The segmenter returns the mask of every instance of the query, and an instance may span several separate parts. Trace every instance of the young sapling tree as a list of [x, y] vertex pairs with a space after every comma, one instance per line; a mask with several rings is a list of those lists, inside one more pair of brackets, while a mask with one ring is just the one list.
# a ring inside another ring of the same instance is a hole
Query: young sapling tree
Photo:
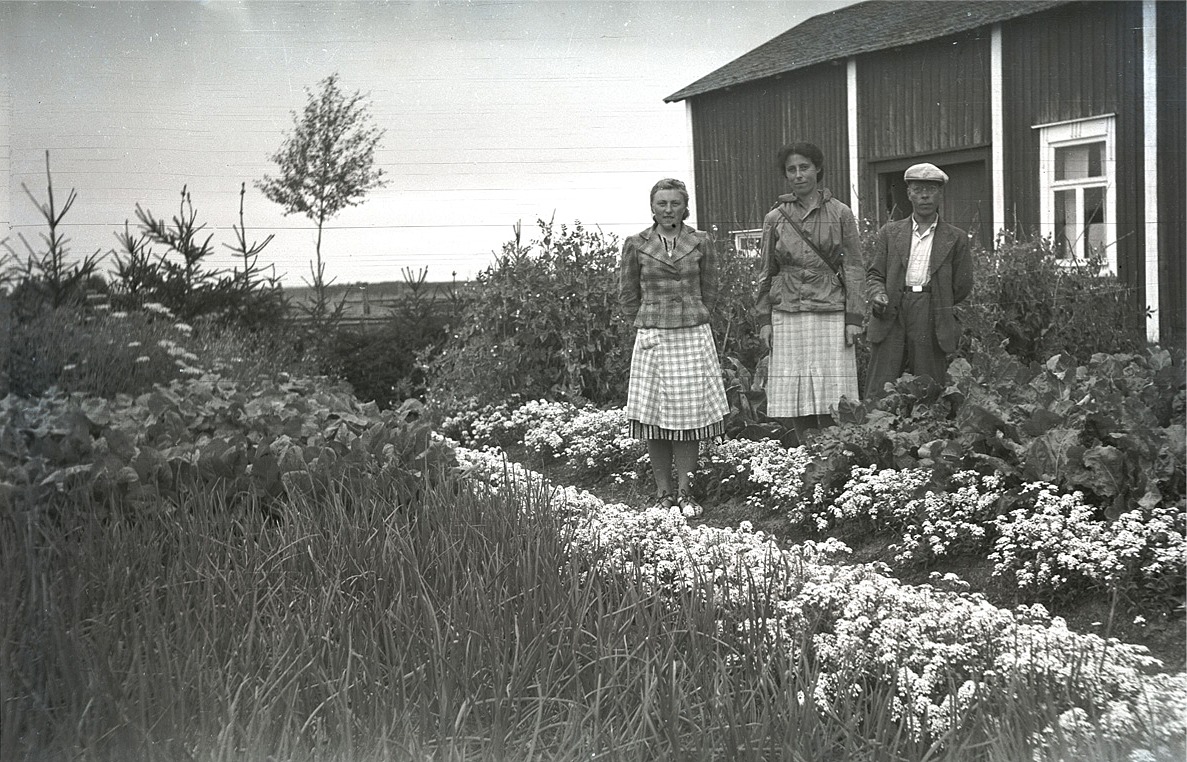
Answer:
[[331, 309], [327, 289], [332, 282], [327, 282], [321, 248], [325, 223], [347, 207], [360, 205], [368, 192], [386, 184], [383, 170], [375, 166], [374, 152], [386, 131], [374, 125], [369, 100], [358, 91], [351, 94], [343, 92], [337, 72], [321, 80], [316, 91], [307, 90], [308, 100], [302, 114], [293, 113], [294, 128], [271, 158], [279, 168], [277, 177], [267, 175], [255, 184], [270, 200], [284, 207], [285, 215], [302, 213], [316, 225], [315, 263], [311, 264], [313, 303], [305, 308], [316, 329], [341, 314], [344, 302]]

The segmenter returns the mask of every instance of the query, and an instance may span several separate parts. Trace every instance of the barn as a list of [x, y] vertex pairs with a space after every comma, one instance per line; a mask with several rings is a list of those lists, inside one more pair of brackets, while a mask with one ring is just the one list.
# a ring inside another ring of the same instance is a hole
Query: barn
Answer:
[[902, 173], [910, 164], [929, 160], [951, 176], [942, 215], [991, 247], [998, 231], [1051, 237], [1062, 259], [1083, 259], [1091, 249], [1103, 253], [1107, 268], [1132, 290], [1135, 305], [1148, 307], [1147, 335], [1172, 347], [1184, 345], [1185, 218], [1185, 8], [1183, 2], [1078, 2], [1066, 0], [984, 0], [937, 2], [870, 0], [809, 19], [664, 99], [685, 104], [691, 131], [697, 225], [733, 237], [739, 248], [753, 247], [763, 216], [785, 185], [774, 163], [778, 146], [802, 139], [818, 144], [825, 154], [825, 184], [861, 218], [881, 224], [909, 213]]

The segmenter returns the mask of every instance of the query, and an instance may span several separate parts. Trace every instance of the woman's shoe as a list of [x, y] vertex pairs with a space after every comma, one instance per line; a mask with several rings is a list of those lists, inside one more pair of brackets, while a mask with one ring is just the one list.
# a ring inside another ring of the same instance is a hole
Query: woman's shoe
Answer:
[[670, 493], [665, 492], [658, 496], [655, 503], [653, 505], [654, 508], [662, 510], [669, 510], [676, 506], [677, 502], [677, 498]]
[[688, 493], [682, 493], [678, 498], [677, 503], [681, 510], [683, 516], [687, 518], [694, 518], [703, 515], [703, 509]]

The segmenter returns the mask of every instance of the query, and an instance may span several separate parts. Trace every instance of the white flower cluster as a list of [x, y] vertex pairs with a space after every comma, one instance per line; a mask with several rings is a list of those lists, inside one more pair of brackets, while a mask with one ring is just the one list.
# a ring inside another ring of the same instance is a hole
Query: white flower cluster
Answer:
[[817, 521], [820, 529], [846, 522], [858, 521], [868, 524], [872, 529], [898, 531], [904, 528], [914, 514], [917, 501], [932, 480], [932, 472], [927, 469], [880, 469], [872, 466], [854, 468], [847, 483], [831, 506], [826, 507]]
[[1025, 488], [1023, 495], [1035, 498], [996, 520], [998, 537], [990, 557], [994, 564], [993, 576], [1011, 580], [1019, 588], [1041, 593], [1054, 593], [1074, 584], [1100, 579], [1115, 579], [1121, 570], [1119, 559], [1109, 548], [1105, 523], [1094, 520], [1094, 508], [1084, 503], [1082, 493], [1059, 494], [1053, 485], [1034, 482]]
[[994, 563], [993, 576], [1012, 581], [1018, 587], [1039, 594], [1054, 594], [1086, 584], [1108, 589], [1142, 580], [1152, 584], [1169, 579], [1181, 579], [1187, 566], [1187, 544], [1184, 540], [1182, 507], [1159, 504], [1149, 508], [1136, 507], [1111, 522], [1096, 520], [1094, 507], [1084, 502], [1082, 493], [1060, 494], [1050, 484], [1034, 483], [1024, 489], [1023, 496], [1034, 498], [996, 520], [997, 537], [990, 558]]
[[804, 494], [804, 476], [811, 459], [807, 449], [802, 447], [789, 449], [772, 440], [757, 441], [741, 439], [723, 441], [714, 445], [709, 451], [709, 467], [721, 475], [721, 486], [726, 493], [745, 497], [747, 506], [763, 511], [778, 509], [786, 512], [793, 523], [800, 523], [811, 511], [810, 501]]
[[[795, 650], [809, 643], [821, 673], [812, 697], [826, 712], [835, 699], [866, 689], [890, 690], [895, 717], [921, 739], [946, 731], [972, 702], [992, 700], [1023, 684], [1041, 695], [1075, 697], [1076, 704], [1108, 717], [1127, 738], [1182, 740], [1187, 733], [1181, 708], [1187, 701], [1187, 686], [1182, 675], [1153, 684], [1145, 672], [1159, 663], [1144, 648], [1069, 631], [1062, 619], [1050, 618], [1041, 606], [1023, 607], [1014, 612], [995, 607], [980, 596], [902, 584], [867, 565], [846, 565], [833, 562], [846, 548], [835, 540], [783, 548], [745, 522], [734, 530], [690, 525], [675, 511], [636, 511], [621, 505], [607, 505], [588, 493], [569, 488], [548, 491], [552, 507], [566, 523], [575, 560], [599, 573], [629, 575], [648, 584], [661, 599], [692, 595], [712, 595], [727, 627], [764, 633], [767, 640]], [[547, 489], [541, 476], [501, 458], [497, 452], [457, 450], [457, 458], [471, 476], [498, 489]], [[754, 610], [755, 595], [764, 595], [764, 619], [747, 623], [745, 612]]]
[[[1140, 505], [1110, 523], [1096, 519], [1080, 495], [1060, 495], [1052, 485], [1032, 484], [1012, 514], [997, 516], [1006, 491], [1000, 476], [967, 471], [947, 477], [948, 490], [933, 490], [934, 474], [930, 469], [879, 469], [875, 466], [855, 467], [836, 499], [827, 499], [820, 485], [808, 490], [805, 477], [815, 457], [807, 447], [788, 449], [776, 441], [724, 440], [707, 447], [699, 474], [720, 497], [741, 499], [757, 513], [781, 511], [793, 525], [808, 525], [820, 533], [843, 525], [899, 534], [902, 539], [890, 547], [898, 564], [926, 564], [941, 558], [992, 551], [996, 575], [1033, 595], [1048, 595], [1085, 582], [1110, 590], [1135, 587], [1137, 593], [1167, 591], [1187, 572], [1187, 546], [1183, 505]], [[643, 480], [648, 459], [642, 443], [628, 436], [624, 413], [537, 400], [512, 408], [507, 405], [462, 413], [441, 429], [468, 446], [520, 443], [544, 458], [562, 458], [588, 474], [608, 475], [620, 483]]]
[[577, 414], [578, 408], [569, 403], [551, 402], [541, 399], [513, 406], [508, 403], [480, 408], [473, 406], [461, 410], [446, 418], [439, 427], [441, 432], [464, 445], [473, 447], [500, 446], [524, 442], [531, 450], [552, 456], [551, 443], [555, 439], [552, 433], [556, 426]]
[[955, 473], [950, 479], [955, 488], [945, 492], [928, 491], [921, 497], [909, 503], [901, 543], [892, 546], [897, 563], [925, 563], [940, 558], [980, 552], [987, 546], [987, 528], [991, 526], [1004, 492], [1000, 475], [984, 475], [970, 471]]
[[934, 478], [929, 469], [880, 470], [871, 466], [854, 468], [850, 479], [831, 506], [823, 506], [816, 522], [819, 529], [855, 521], [865, 523], [871, 530], [901, 532], [902, 540], [890, 546], [899, 564], [926, 563], [939, 558], [984, 550], [988, 542], [987, 533], [1003, 495], [1002, 479], [996, 475], [985, 476], [973, 471], [958, 472], [950, 477], [955, 489], [940, 492], [929, 488]]
[[197, 355], [170, 339], [159, 339], [157, 345], [173, 358], [175, 364], [182, 373], [193, 376], [200, 376], [205, 372], [199, 365], [200, 359]]
[[1138, 702], [1109, 701], [1097, 721], [1093, 722], [1084, 708], [1074, 707], [1062, 713], [1055, 723], [1034, 735], [1032, 760], [1040, 762], [1056, 758], [1052, 752], [1056, 750], [1065, 759], [1097, 759], [1102, 742], [1126, 746], [1136, 738], [1143, 740], [1145, 746], [1132, 749], [1126, 758], [1127, 762], [1160, 762], [1181, 758], [1182, 726], [1187, 713], [1187, 672], [1173, 675], [1159, 674], [1147, 677], [1140, 688]]
[[529, 430], [523, 441], [530, 449], [541, 452], [537, 445], [542, 432], [546, 432], [551, 452], [587, 473], [616, 475], [619, 481], [638, 478], [640, 460], [645, 459], [646, 450], [643, 442], [630, 436], [627, 419], [622, 409], [605, 410], [582, 409], [570, 418]]

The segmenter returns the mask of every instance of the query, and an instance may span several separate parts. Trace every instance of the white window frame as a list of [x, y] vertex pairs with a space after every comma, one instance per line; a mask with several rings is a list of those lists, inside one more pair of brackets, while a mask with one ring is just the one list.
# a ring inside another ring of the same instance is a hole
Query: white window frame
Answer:
[[[1105, 257], [1102, 264], [1103, 270], [1113, 275], [1117, 274], [1116, 234], [1117, 226], [1116, 169], [1116, 121], [1114, 113], [1094, 117], [1033, 126], [1039, 132], [1040, 152], [1039, 168], [1041, 229], [1043, 236], [1055, 243], [1055, 192], [1074, 189], [1078, 213], [1083, 211], [1083, 189], [1101, 186], [1105, 189]], [[1055, 180], [1055, 149], [1104, 141], [1102, 160], [1103, 178]], [[1076, 241], [1074, 256], [1060, 261], [1069, 265], [1086, 263], [1087, 242], [1081, 235]]]
[[757, 259], [761, 256], [761, 246], [762, 228], [739, 230], [732, 232], [734, 247], [735, 251], [740, 255], [753, 257]]

